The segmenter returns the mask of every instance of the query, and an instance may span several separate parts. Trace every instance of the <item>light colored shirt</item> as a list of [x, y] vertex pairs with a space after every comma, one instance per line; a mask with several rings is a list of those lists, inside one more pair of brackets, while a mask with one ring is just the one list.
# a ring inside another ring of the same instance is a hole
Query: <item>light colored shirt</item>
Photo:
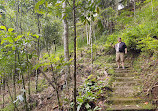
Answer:
[[118, 54], [119, 51], [119, 47], [120, 43], [118, 43], [115, 45], [115, 49]]

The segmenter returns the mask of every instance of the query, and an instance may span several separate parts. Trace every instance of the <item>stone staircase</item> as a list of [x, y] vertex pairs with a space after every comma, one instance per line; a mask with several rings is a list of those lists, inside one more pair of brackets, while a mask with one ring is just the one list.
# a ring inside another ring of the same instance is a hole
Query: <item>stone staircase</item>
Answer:
[[115, 67], [114, 82], [112, 84], [113, 91], [112, 95], [113, 96], [108, 99], [109, 109], [108, 107], [107, 111], [156, 111], [150, 103], [145, 100], [144, 101], [141, 97], [140, 99], [138, 95], [140, 92], [140, 82], [141, 82], [138, 75], [134, 74], [133, 69], [130, 67], [125, 68], [127, 69], [116, 69]]

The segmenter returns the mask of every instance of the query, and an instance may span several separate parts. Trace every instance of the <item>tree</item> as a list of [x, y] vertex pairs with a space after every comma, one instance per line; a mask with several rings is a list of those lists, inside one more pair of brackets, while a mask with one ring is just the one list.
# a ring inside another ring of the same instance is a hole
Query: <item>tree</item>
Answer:
[[[68, 35], [68, 24], [67, 19], [66, 15], [67, 17], [66, 12], [67, 3], [65, 0], [63, 3], [63, 11], [62, 15], [64, 28], [64, 31], [63, 35], [64, 39], [64, 50], [65, 62], [69, 62], [69, 50]], [[66, 72], [66, 81], [67, 85], [68, 85], [70, 77], [70, 67], [71, 66], [67, 65], [65, 70]]]
[[76, 96], [77, 96], [76, 93], [76, 36], [77, 38], [76, 31], [76, 0], [73, 0], [73, 17], [74, 31], [74, 106], [73, 111], [76, 111], [77, 109]]

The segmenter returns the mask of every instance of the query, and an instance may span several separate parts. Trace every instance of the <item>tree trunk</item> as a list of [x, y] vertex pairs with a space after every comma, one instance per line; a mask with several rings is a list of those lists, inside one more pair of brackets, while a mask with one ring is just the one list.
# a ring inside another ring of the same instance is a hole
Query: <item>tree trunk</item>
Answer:
[[20, 7], [20, 32], [22, 35], [22, 2], [21, 0]]
[[116, 14], [116, 18], [118, 15], [118, 11], [119, 1], [117, 0], [115, 0], [115, 6]]
[[[16, 76], [18, 75], [16, 70], [17, 66], [16, 61], [17, 63], [17, 49], [16, 42], [14, 43], [16, 48], [14, 52], [15, 56], [14, 57], [14, 63], [15, 61], [14, 66], [14, 70], [13, 79], [13, 83], [14, 97], [14, 101], [16, 98]], [[19, 0], [15, 0], [15, 4], [16, 16], [16, 20], [15, 25], [16, 33], [18, 34], [19, 25], [18, 24], [18, 20], [19, 6]], [[14, 108], [14, 110], [15, 110], [15, 109]]]
[[[63, 11], [62, 16], [64, 19], [63, 18], [64, 32], [63, 34], [64, 38], [64, 50], [65, 62], [69, 62], [69, 50], [68, 35], [68, 24], [66, 16], [66, 10], [67, 4], [65, 0], [63, 3]], [[69, 88], [70, 71], [70, 65], [68, 65], [65, 67], [66, 75], [66, 84]]]
[[3, 77], [3, 106], [2, 106], [4, 109], [5, 105], [4, 107], [5, 101], [5, 77]]
[[[10, 88], [8, 84], [8, 80], [6, 81], [6, 84], [8, 89], [8, 93], [9, 93], [12, 103], [14, 104], [14, 111], [16, 109], [16, 111], [19, 111], [16, 105], [16, 103], [13, 103], [14, 99], [12, 96], [10, 91]], [[8, 79], [8, 78], [7, 78]]]
[[[94, 13], [91, 13], [90, 18], [91, 22], [90, 20], [90, 37], [89, 35], [91, 42], [91, 74], [93, 74], [93, 27], [92, 29], [93, 25], [92, 14]], [[93, 2], [93, 0], [91, 2], [91, 6]]]
[[26, 54], [27, 64], [27, 68], [28, 80], [28, 97], [29, 97], [28, 101], [30, 102], [31, 93], [30, 86], [30, 81], [31, 83], [30, 78], [30, 66], [28, 58], [28, 52], [26, 50]]
[[153, 4], [153, 0], [151, 0], [152, 12], [152, 16], [154, 12]]
[[[16, 65], [17, 59], [16, 61], [17, 57], [15, 56], [17, 56], [16, 52], [17, 54], [17, 46], [15, 50], [14, 60], [15, 64], [14, 62], [14, 67], [13, 80], [13, 84], [14, 96], [14, 100], [16, 100], [16, 77], [17, 73], [16, 69]], [[15, 42], [15, 44], [16, 44], [16, 43]], [[16, 103], [15, 104], [16, 106]], [[15, 108], [14, 109], [15, 111]]]
[[[93, 31], [92, 27], [93, 23], [91, 15], [90, 17], [91, 18], [90, 25], [90, 37], [89, 35], [91, 42], [91, 75], [93, 72]], [[93, 1], [92, 2], [93, 4]]]
[[76, 0], [73, 0], [73, 14], [74, 28], [74, 104], [73, 111], [76, 111], [77, 109], [76, 96], [76, 35], [77, 37], [76, 32]]
[[[37, 61], [39, 61], [40, 53], [40, 37], [39, 35], [37, 46], [37, 57], [38, 55]], [[37, 24], [38, 30], [38, 34], [40, 34], [40, 19], [39, 21], [40, 18], [38, 13], [37, 16], [37, 21], [38, 19]], [[36, 71], [36, 89], [35, 87], [36, 90], [36, 94], [38, 91], [38, 68]]]
[[89, 39], [88, 26], [86, 22], [86, 26], [84, 27], [86, 27], [86, 31], [87, 41], [87, 45], [91, 44], [89, 43]]
[[58, 103], [58, 107], [59, 111], [61, 111], [61, 106], [59, 93], [57, 83], [53, 70], [53, 66], [51, 64], [51, 68], [53, 77], [53, 82], [54, 80], [55, 86], [49, 77], [48, 78], [47, 74], [46, 74], [41, 70], [43, 69], [40, 69], [42, 74], [51, 86], [55, 89]]
[[[23, 70], [21, 71], [22, 81], [22, 85], [24, 90], [26, 90], [25, 85], [25, 79], [23, 74]], [[29, 110], [27, 104], [26, 92], [24, 92], [24, 98], [25, 106], [25, 110], [28, 111]], [[18, 61], [21, 68], [21, 62], [19, 52], [18, 53]]]
[[136, 15], [136, 13], [135, 15], [136, 5], [135, 0], [133, 0], [134, 8], [134, 19]]
[[[89, 35], [89, 46], [90, 44], [92, 41], [91, 42], [92, 30], [92, 25], [90, 21]], [[90, 18], [91, 20], [91, 17]]]

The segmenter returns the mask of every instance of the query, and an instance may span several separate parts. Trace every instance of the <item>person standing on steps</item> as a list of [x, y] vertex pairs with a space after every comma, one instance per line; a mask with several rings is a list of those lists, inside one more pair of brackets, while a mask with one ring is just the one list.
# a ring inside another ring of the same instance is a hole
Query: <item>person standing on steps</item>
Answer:
[[124, 68], [125, 70], [124, 61], [124, 54], [127, 54], [127, 47], [125, 43], [123, 42], [122, 42], [121, 38], [118, 38], [118, 43], [113, 46], [114, 49], [115, 47], [116, 53], [116, 60], [118, 68], [119, 70], [120, 66], [120, 62], [121, 62], [123, 70]]

